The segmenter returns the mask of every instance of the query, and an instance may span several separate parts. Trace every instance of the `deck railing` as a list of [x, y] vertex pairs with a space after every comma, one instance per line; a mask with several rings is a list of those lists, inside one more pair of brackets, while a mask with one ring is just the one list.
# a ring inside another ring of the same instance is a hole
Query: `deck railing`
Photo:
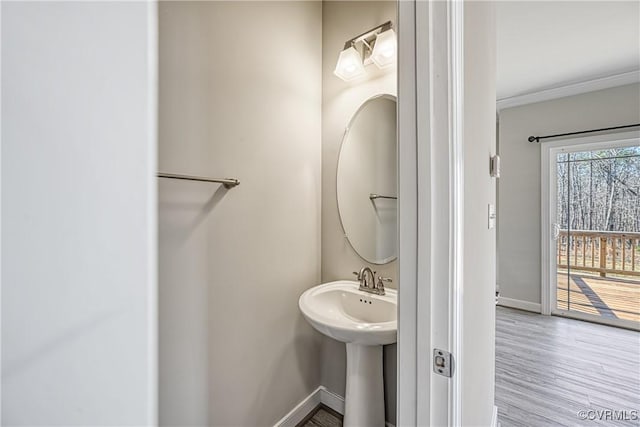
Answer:
[[560, 229], [557, 241], [557, 268], [569, 268], [584, 271], [598, 272], [602, 278], [609, 274], [633, 276], [640, 276], [640, 233], [579, 230], [564, 230]]

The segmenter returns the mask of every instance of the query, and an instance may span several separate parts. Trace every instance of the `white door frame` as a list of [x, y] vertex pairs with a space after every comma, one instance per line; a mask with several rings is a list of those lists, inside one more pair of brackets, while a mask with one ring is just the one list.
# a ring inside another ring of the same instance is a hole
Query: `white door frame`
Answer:
[[550, 159], [563, 152], [575, 152], [610, 148], [611, 145], [622, 146], [631, 146], [640, 144], [640, 131], [574, 138], [541, 143], [541, 231], [542, 265], [541, 310], [543, 315], [549, 315], [553, 314], [601, 323], [625, 328], [638, 329], [638, 325], [634, 322], [618, 319], [601, 318], [572, 311], [557, 309], [555, 280], [557, 260], [555, 256], [556, 244], [552, 236], [551, 224], [555, 222], [556, 211], [554, 203], [550, 203], [551, 199], [555, 200], [557, 195], [557, 185], [556, 174], [551, 174], [555, 170]]
[[455, 359], [459, 359], [461, 344], [463, 224], [462, 92], [463, 74], [463, 2], [458, 0], [438, 1], [398, 0], [399, 67], [398, 71], [399, 251], [399, 298], [397, 426], [461, 425], [460, 367], [454, 365], [454, 375], [451, 379], [432, 373], [433, 348], [437, 348], [451, 352]]

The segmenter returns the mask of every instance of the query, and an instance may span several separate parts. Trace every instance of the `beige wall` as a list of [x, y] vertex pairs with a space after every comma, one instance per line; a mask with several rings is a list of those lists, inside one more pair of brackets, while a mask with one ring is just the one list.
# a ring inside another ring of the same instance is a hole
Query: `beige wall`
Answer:
[[501, 177], [498, 181], [499, 200], [498, 219], [500, 226], [498, 236], [498, 281], [502, 297], [528, 302], [538, 306], [541, 302], [541, 155], [539, 144], [527, 142], [529, 135], [546, 135], [636, 123], [640, 117], [640, 85], [635, 84], [501, 110], [499, 116], [501, 169]]
[[[336, 171], [339, 151], [346, 125], [361, 104], [370, 97], [382, 93], [397, 95], [395, 72], [377, 70], [374, 64], [366, 68], [367, 77], [349, 84], [332, 75], [338, 55], [343, 48], [345, 41], [373, 27], [390, 20], [396, 25], [396, 3], [392, 1], [330, 1], [323, 3], [323, 17], [322, 112], [323, 116], [322, 131], [322, 282], [353, 278], [352, 272], [367, 264], [380, 274], [394, 279], [393, 287], [397, 286], [396, 260], [383, 266], [368, 264], [356, 254], [345, 237], [340, 223], [336, 199]], [[324, 337], [322, 351], [322, 384], [344, 397], [345, 385], [346, 359], [344, 344]], [[385, 347], [385, 376], [387, 419], [394, 423], [395, 417], [395, 393], [396, 345]]]
[[301, 292], [320, 282], [321, 38], [321, 2], [160, 2], [160, 169], [164, 171], [241, 179], [241, 186], [226, 191], [216, 185], [162, 180], [160, 184], [160, 411], [161, 425], [197, 425], [256, 426], [272, 425], [320, 384], [320, 337], [303, 319], [296, 303]]
[[495, 6], [493, 2], [465, 2], [464, 79], [464, 262], [462, 349], [460, 361], [462, 398], [462, 426], [487, 426], [491, 424], [494, 403], [495, 341], [495, 276], [496, 238], [495, 229], [488, 229], [487, 218], [488, 204], [495, 204], [495, 179], [489, 176], [489, 159], [496, 151], [495, 103], [496, 99], [495, 79], [496, 69]]

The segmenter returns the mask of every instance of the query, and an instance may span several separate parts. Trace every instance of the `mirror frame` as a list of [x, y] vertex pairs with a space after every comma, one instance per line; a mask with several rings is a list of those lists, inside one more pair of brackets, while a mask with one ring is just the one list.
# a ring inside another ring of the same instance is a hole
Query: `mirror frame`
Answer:
[[[335, 191], [336, 203], [340, 225], [342, 229], [344, 237], [347, 241], [353, 250], [361, 259], [370, 264], [379, 265], [385, 265], [395, 261], [398, 257], [398, 244], [396, 244], [396, 253], [393, 255], [380, 261], [374, 261], [367, 259], [359, 253], [349, 238], [349, 236], [345, 228], [340, 210], [340, 204], [338, 198], [338, 174], [341, 158], [341, 156], [344, 146], [353, 124], [358, 115], [361, 111], [369, 102], [379, 98], [383, 98], [393, 100], [396, 104], [396, 164], [398, 161], [398, 133], [397, 128], [398, 106], [397, 96], [387, 93], [382, 93], [370, 97], [363, 101], [352, 115], [345, 129], [338, 153], [338, 158], [336, 164], [336, 169], [335, 173], [336, 179]], [[396, 232], [396, 240], [398, 240], [398, 232]]]

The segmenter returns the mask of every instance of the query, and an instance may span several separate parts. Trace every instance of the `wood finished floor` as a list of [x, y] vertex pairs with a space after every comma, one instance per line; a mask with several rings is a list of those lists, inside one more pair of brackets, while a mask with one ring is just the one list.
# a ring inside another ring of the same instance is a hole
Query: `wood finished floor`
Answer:
[[590, 421], [580, 420], [577, 414], [581, 410], [615, 410], [640, 411], [640, 333], [628, 330], [563, 318], [536, 314], [506, 308], [498, 307], [496, 318], [496, 401], [501, 427], [522, 426], [530, 427], [565, 426], [640, 426], [640, 420], [614, 421], [598, 420]]
[[[640, 420], [618, 421], [586, 421], [578, 418], [578, 410], [640, 410], [640, 333], [581, 321], [542, 315], [498, 307], [496, 315], [496, 399], [501, 427], [602, 426], [640, 426]], [[322, 407], [312, 416], [297, 427], [342, 427], [341, 415]]]
[[325, 406], [321, 405], [311, 417], [303, 421], [295, 427], [342, 427], [342, 416], [336, 412]]

